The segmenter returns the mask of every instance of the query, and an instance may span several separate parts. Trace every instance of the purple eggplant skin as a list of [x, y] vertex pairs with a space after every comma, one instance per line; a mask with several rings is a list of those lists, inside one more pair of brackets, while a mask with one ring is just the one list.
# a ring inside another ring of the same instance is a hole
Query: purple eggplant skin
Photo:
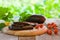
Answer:
[[21, 27], [23, 28], [19, 27], [15, 27], [11, 26], [8, 28], [11, 30], [28, 30], [33, 29], [32, 25], [31, 27], [26, 26], [28, 27]]
[[18, 22], [14, 22], [10, 27], [9, 25], [9, 29], [12, 30], [28, 30], [33, 29], [33, 27], [37, 26], [35, 24], [33, 25], [29, 23]]
[[41, 24], [45, 22], [46, 18], [44, 16], [40, 15], [33, 15], [31, 16], [27, 19], [25, 20], [28, 22], [38, 23]]

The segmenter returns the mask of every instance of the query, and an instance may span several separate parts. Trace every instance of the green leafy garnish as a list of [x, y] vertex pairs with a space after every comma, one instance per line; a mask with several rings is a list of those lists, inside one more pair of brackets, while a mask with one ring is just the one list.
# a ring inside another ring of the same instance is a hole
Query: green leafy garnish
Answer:
[[5, 25], [4, 23], [0, 23], [0, 29], [1, 31], [3, 27], [4, 29]]

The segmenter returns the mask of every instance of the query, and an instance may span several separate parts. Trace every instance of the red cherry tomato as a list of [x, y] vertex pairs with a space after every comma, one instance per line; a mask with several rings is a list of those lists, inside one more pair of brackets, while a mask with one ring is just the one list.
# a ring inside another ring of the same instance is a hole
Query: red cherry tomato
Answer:
[[38, 29], [39, 27], [40, 26], [36, 25], [35, 28]]
[[52, 30], [48, 29], [47, 32], [47, 34], [52, 35]]
[[41, 24], [39, 25], [41, 29], [44, 25], [42, 24]]
[[58, 26], [55, 24], [52, 25], [53, 28]]
[[57, 29], [58, 29], [56, 26], [52, 28]]
[[36, 29], [41, 28], [44, 26], [43, 24], [39, 24], [35, 26]]
[[37, 29], [40, 27], [40, 24], [39, 24], [34, 27]]
[[49, 25], [48, 28], [51, 29], [52, 27], [53, 26]]
[[48, 23], [47, 26], [48, 26], [52, 24]]
[[57, 34], [58, 34], [58, 29], [54, 29], [54, 33]]
[[51, 25], [52, 25], [56, 23], [52, 22]]

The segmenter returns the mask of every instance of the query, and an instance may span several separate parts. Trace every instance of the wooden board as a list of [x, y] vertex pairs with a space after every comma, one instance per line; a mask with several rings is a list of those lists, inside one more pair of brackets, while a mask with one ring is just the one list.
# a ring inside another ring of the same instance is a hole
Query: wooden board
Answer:
[[32, 30], [34, 29], [30, 30], [23, 30], [17, 31], [9, 30], [8, 27], [6, 27], [2, 29], [2, 32], [8, 34], [18, 36], [32, 36], [41, 35], [45, 33], [46, 33], [47, 29], [48, 28], [45, 28], [41, 30], [36, 29]]

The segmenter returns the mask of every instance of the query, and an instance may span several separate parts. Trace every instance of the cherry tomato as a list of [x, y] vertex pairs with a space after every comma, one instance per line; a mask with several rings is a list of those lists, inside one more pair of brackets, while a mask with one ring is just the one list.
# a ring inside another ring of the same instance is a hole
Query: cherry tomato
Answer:
[[37, 29], [40, 27], [40, 24], [39, 24], [34, 27]]
[[45, 25], [42, 24], [40, 24], [39, 27], [41, 28]]
[[58, 29], [56, 26], [52, 28], [57, 29]]
[[52, 25], [53, 28], [58, 26], [55, 24]]
[[36, 29], [41, 28], [44, 26], [43, 24], [39, 24], [35, 26]]
[[51, 29], [52, 27], [53, 26], [49, 25], [48, 28]]
[[54, 33], [57, 34], [58, 34], [58, 29], [54, 29]]
[[48, 26], [52, 24], [48, 23], [47, 26]]
[[51, 25], [52, 25], [56, 23], [52, 22]]
[[35, 28], [38, 29], [40, 27], [36, 25]]
[[52, 30], [48, 29], [47, 32], [47, 34], [52, 35]]

